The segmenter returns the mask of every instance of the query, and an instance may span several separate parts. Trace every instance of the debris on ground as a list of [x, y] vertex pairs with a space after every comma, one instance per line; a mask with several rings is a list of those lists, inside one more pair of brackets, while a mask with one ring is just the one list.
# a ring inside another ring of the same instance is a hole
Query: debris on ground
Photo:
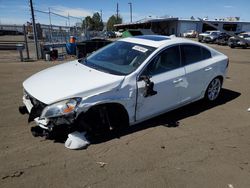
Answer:
[[19, 177], [23, 174], [24, 174], [24, 171], [15, 171], [13, 174], [4, 176], [3, 175], [2, 179], [10, 178]]
[[65, 147], [69, 149], [74, 149], [72, 150], [79, 149], [84, 149], [91, 143], [86, 139], [85, 135], [86, 137], [86, 132], [80, 132], [77, 131], [73, 132], [69, 134], [68, 133], [68, 138], [65, 143]]
[[101, 162], [95, 162], [101, 166], [99, 167], [103, 167], [109, 163]]

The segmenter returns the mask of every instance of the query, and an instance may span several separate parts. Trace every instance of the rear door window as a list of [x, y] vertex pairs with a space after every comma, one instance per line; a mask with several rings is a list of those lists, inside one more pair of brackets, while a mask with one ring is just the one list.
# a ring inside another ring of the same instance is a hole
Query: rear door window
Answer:
[[181, 45], [182, 62], [185, 65], [187, 65], [198, 62], [202, 60], [202, 55], [200, 46], [192, 45], [186, 44], [188, 45]]
[[182, 61], [183, 65], [187, 65], [191, 64], [204, 60], [211, 58], [211, 52], [207, 49], [203, 47], [198, 46], [198, 45], [187, 44], [185, 45], [181, 45], [181, 51]]

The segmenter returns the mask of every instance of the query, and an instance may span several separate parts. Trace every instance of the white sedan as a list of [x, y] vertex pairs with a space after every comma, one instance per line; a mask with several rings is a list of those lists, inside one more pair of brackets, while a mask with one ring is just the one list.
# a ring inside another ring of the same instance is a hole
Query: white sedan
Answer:
[[85, 131], [90, 133], [94, 133], [135, 124], [198, 100], [205, 98], [208, 102], [212, 102], [218, 99], [229, 63], [228, 57], [217, 51], [200, 43], [180, 38], [155, 35], [147, 35], [127, 38], [119, 40], [97, 51], [88, 57], [79, 61], [74, 61], [55, 66], [35, 74], [23, 82], [24, 91], [23, 102], [25, 105], [19, 108], [21, 113], [29, 113], [29, 121], [35, 120], [36, 124], [48, 134], [53, 131], [56, 126], [68, 126], [72, 130]]

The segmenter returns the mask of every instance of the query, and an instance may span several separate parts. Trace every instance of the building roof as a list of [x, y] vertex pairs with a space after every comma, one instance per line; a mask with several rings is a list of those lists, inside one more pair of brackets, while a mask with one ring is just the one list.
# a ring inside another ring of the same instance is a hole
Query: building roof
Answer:
[[[115, 27], [124, 26], [137, 25], [151, 23], [159, 22], [174, 21], [179, 21], [196, 22], [201, 22], [200, 20], [196, 19], [187, 19], [175, 17], [170, 17], [166, 18], [145, 18], [141, 20], [134, 22], [129, 23], [117, 24], [114, 25]], [[220, 23], [218, 22], [225, 23], [249, 23], [250, 25], [250, 22], [248, 21], [239, 21], [233, 20], [235, 21], [223, 20], [206, 20], [204, 21], [211, 22], [216, 22]]]

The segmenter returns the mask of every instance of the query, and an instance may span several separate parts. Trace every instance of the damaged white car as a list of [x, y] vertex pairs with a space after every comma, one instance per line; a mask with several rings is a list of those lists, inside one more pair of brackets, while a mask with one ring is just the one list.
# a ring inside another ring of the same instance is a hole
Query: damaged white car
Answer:
[[52, 67], [35, 74], [23, 82], [24, 92], [23, 100], [24, 106], [19, 107], [20, 113], [29, 113], [29, 121], [33, 121], [48, 134], [54, 130], [57, 126], [67, 126], [74, 130], [90, 133], [94, 133], [135, 124], [203, 98], [210, 102], [215, 101], [219, 96], [228, 66], [229, 62], [228, 57], [217, 51], [200, 43], [181, 38], [153, 35], [147, 35], [127, 38], [119, 40], [97, 51], [85, 59], [73, 61]]

